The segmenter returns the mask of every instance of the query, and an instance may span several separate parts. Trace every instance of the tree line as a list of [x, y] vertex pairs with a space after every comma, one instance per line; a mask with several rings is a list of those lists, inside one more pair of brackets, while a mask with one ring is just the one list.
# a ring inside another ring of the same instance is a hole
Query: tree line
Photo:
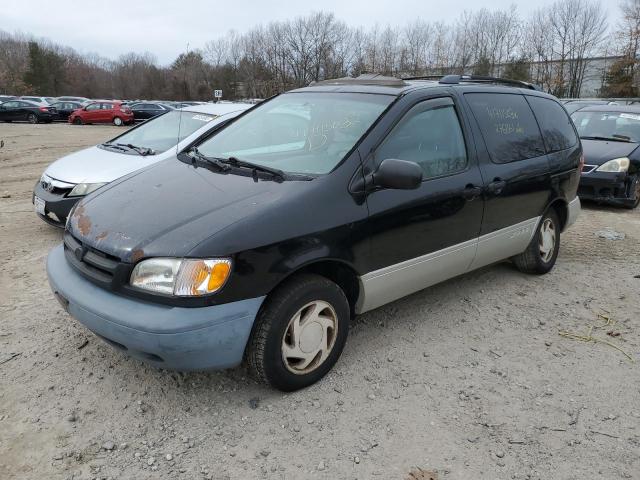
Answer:
[[208, 42], [201, 48], [181, 53], [170, 65], [162, 66], [151, 53], [127, 53], [112, 61], [96, 55], [83, 55], [70, 48], [26, 35], [0, 32], [0, 93], [52, 95], [77, 95], [95, 98], [190, 100], [210, 100], [214, 89], [223, 89], [226, 98], [262, 98], [319, 80], [374, 72], [396, 76], [410, 76], [457, 73], [501, 76], [534, 82], [547, 91], [561, 97], [579, 97], [591, 59], [600, 56], [620, 57], [603, 76], [601, 94], [612, 96], [637, 96], [637, 65], [640, 46], [640, 0], [621, 0], [621, 22], [610, 33], [606, 12], [599, 0], [559, 0], [523, 18], [514, 7], [508, 9], [464, 11], [455, 22], [431, 22], [417, 18], [402, 26], [376, 26], [366, 29], [349, 26], [331, 13], [319, 12], [289, 20], [258, 25], [243, 33], [232, 31]]

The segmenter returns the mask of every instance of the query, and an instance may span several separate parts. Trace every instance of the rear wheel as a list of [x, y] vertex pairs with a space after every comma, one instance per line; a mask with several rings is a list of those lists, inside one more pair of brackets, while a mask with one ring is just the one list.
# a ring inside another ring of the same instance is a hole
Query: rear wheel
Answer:
[[538, 274], [544, 274], [550, 271], [555, 264], [559, 250], [560, 240], [560, 224], [557, 213], [552, 208], [541, 219], [531, 242], [524, 252], [512, 258], [513, 262], [519, 270], [525, 273]]
[[72, 123], [75, 125], [82, 125], [83, 123], [82, 119], [79, 117], [75, 117]]
[[347, 338], [350, 313], [349, 305], [343, 291], [336, 284], [321, 276], [304, 274], [295, 276], [270, 294], [259, 314], [247, 347], [246, 360], [252, 373], [257, 379], [283, 391], [294, 391], [308, 386], [320, 380], [334, 365], [342, 352]]
[[30, 113], [27, 118], [27, 121], [32, 124], [34, 124], [38, 123], [38, 119], [36, 115], [32, 113]]
[[122, 126], [123, 124], [123, 120], [119, 117], [115, 116], [113, 120], [113, 124], [116, 126]]

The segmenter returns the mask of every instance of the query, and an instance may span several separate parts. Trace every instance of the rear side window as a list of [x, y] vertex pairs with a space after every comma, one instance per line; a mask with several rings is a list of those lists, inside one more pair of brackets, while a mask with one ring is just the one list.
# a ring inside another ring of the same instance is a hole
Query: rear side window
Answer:
[[470, 106], [480, 128], [492, 161], [500, 164], [523, 160], [545, 155], [545, 149], [538, 125], [531, 109], [523, 96], [518, 94], [480, 93], [467, 93], [465, 97]]
[[547, 149], [549, 153], [567, 149], [577, 144], [577, 137], [571, 121], [564, 109], [556, 102], [550, 99], [532, 96], [527, 96], [527, 100], [531, 106], [538, 121]]

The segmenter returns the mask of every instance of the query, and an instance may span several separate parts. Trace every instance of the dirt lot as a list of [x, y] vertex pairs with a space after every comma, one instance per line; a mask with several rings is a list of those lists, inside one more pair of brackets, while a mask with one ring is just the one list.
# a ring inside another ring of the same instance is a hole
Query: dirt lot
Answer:
[[[49, 249], [61, 241], [61, 232], [41, 222], [32, 211], [31, 188], [48, 163], [67, 153], [106, 140], [121, 130], [116, 127], [2, 124], [0, 158], [0, 479], [152, 479], [251, 478], [404, 479], [413, 467], [437, 471], [438, 479], [531, 479], [640, 478], [640, 212], [588, 206], [574, 227], [564, 235], [557, 267], [544, 277], [523, 276], [507, 264], [495, 265], [453, 280], [361, 316], [354, 321], [343, 357], [328, 378], [307, 390], [287, 395], [266, 389], [248, 379], [243, 369], [213, 373], [181, 374], [154, 370], [109, 348], [61, 310], [48, 288], [44, 260]], [[593, 336], [610, 341], [633, 357], [635, 364], [611, 346], [574, 340], [559, 335], [560, 329], [587, 335], [590, 325], [602, 325], [595, 315], [605, 309], [616, 324], [593, 330]], [[623, 240], [607, 240], [594, 234], [607, 227], [626, 235]]]

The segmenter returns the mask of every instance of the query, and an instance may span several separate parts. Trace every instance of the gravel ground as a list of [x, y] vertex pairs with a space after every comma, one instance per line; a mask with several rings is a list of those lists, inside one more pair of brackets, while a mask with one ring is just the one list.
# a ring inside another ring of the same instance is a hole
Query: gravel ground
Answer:
[[[638, 301], [640, 282], [640, 212], [587, 205], [575, 226], [564, 234], [557, 266], [548, 276], [524, 276], [506, 263], [484, 268], [355, 318], [342, 359], [324, 381], [303, 391], [284, 395], [250, 381], [243, 369], [209, 373], [183, 374], [152, 369], [109, 348], [64, 312], [55, 301], [46, 281], [45, 260], [48, 250], [61, 241], [61, 232], [41, 222], [32, 211], [31, 189], [47, 164], [64, 154], [106, 140], [122, 130], [114, 127], [0, 124], [0, 195], [0, 479], [205, 479], [249, 478], [404, 479], [418, 466], [439, 479], [529, 479], [640, 478], [640, 319]], [[605, 310], [614, 324], [593, 330], [593, 336], [614, 343], [630, 355], [636, 363], [608, 344], [579, 341], [559, 336], [561, 329], [586, 335], [590, 325], [602, 325], [596, 314]], [[623, 240], [611, 240], [595, 235], [606, 228], [625, 235]]]

